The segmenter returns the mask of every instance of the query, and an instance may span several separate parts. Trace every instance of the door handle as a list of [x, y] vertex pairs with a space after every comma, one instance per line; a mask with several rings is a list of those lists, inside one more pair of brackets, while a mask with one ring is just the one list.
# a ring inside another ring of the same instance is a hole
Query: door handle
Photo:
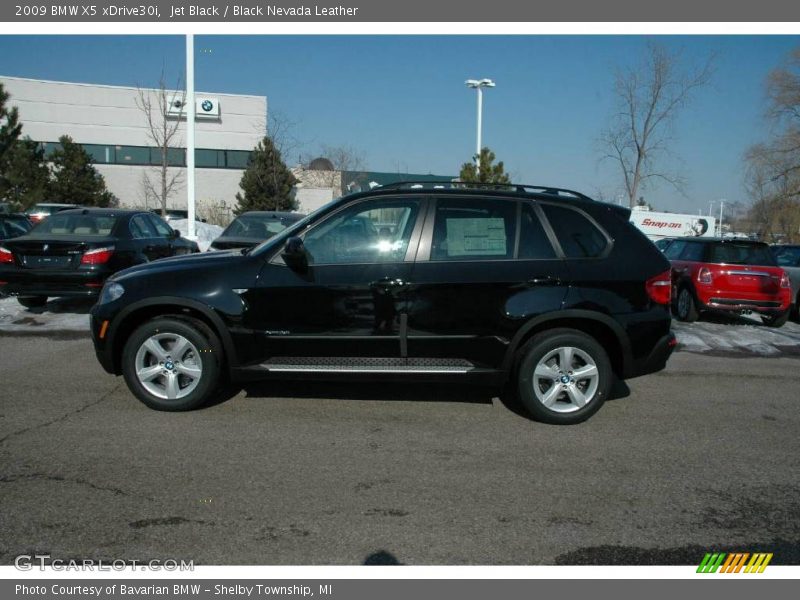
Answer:
[[387, 289], [399, 289], [408, 286], [408, 282], [398, 278], [389, 278], [387, 277], [370, 283], [370, 288]]
[[550, 276], [544, 276], [542, 277], [538, 277], [527, 280], [526, 284], [531, 286], [544, 285], [554, 285], [562, 283], [559, 278]]

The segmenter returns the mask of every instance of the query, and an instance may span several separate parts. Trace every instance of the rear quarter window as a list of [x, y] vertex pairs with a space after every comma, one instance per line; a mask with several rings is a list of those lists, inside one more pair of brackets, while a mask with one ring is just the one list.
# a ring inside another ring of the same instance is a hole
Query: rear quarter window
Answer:
[[553, 205], [541, 204], [546, 216], [552, 227], [566, 257], [571, 258], [593, 258], [601, 256], [609, 246], [609, 241], [602, 231], [584, 215], [579, 211], [569, 208]]

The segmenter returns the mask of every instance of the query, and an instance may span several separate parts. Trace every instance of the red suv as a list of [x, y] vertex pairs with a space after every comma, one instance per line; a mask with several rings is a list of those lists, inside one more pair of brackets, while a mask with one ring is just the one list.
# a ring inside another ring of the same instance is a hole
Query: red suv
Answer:
[[700, 312], [708, 310], [744, 313], [757, 311], [767, 326], [780, 327], [788, 320], [791, 303], [791, 285], [787, 274], [776, 263], [767, 244], [745, 240], [727, 240], [716, 238], [688, 238], [675, 240], [666, 250], [665, 255], [672, 263], [673, 309], [679, 320], [691, 322], [697, 319]]

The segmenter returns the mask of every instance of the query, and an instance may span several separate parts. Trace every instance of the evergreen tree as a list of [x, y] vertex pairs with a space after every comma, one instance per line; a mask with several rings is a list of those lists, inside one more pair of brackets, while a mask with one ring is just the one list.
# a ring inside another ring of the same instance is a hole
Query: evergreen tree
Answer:
[[254, 210], [293, 210], [297, 208], [297, 203], [293, 194], [293, 186], [298, 182], [282, 160], [280, 153], [269, 137], [265, 137], [255, 148], [249, 164], [242, 177], [239, 185], [242, 191], [236, 194], [237, 205], [234, 213], [238, 215], [244, 212]]
[[501, 161], [494, 165], [495, 155], [488, 147], [481, 148], [480, 159], [480, 170], [478, 171], [474, 162], [475, 156], [473, 158], [473, 162], [463, 164], [459, 176], [460, 181], [471, 183], [504, 184], [511, 184], [509, 175], [504, 172], [504, 163]]
[[76, 203], [91, 206], [106, 207], [114, 203], [115, 198], [106, 188], [104, 179], [93, 166], [93, 159], [80, 145], [76, 143], [68, 136], [64, 135], [59, 138], [60, 148], [54, 151], [49, 158], [51, 165], [51, 180], [48, 186], [48, 201], [59, 202]]
[[7, 104], [10, 96], [5, 90], [1, 82], [0, 85], [0, 198], [4, 198], [8, 194], [9, 184], [6, 178], [7, 164], [10, 154], [14, 147], [21, 133], [22, 126], [19, 122], [18, 111], [16, 107], [7, 108]]
[[49, 181], [49, 170], [45, 161], [43, 147], [29, 138], [18, 140], [7, 156], [3, 177], [6, 185], [5, 199], [11, 202], [16, 210], [26, 210], [38, 202], [46, 200]]

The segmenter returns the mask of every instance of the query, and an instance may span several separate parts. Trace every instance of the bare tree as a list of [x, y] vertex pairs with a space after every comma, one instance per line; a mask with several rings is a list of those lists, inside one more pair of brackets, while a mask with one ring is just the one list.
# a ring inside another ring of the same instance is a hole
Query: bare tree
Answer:
[[616, 72], [614, 91], [617, 102], [617, 111], [609, 127], [601, 134], [600, 141], [604, 159], [609, 159], [620, 167], [630, 208], [636, 206], [641, 191], [656, 180], [663, 180], [682, 192], [684, 183], [680, 175], [662, 170], [658, 163], [669, 151], [672, 128], [676, 116], [687, 104], [694, 92], [708, 82], [712, 73], [712, 58], [701, 67], [688, 70], [681, 68], [679, 53], [671, 53], [661, 46], [651, 43], [648, 47], [645, 60], [637, 66]]
[[176, 169], [170, 174], [170, 150], [174, 149], [179, 141], [179, 130], [185, 107], [185, 95], [180, 80], [173, 90], [167, 88], [164, 72], [162, 71], [157, 89], [145, 89], [137, 86], [136, 105], [146, 118], [147, 124], [147, 136], [158, 150], [159, 161], [155, 178], [145, 171], [142, 180], [142, 185], [145, 202], [155, 199], [163, 215], [166, 215], [167, 202], [173, 190], [181, 183], [182, 171]]
[[751, 146], [745, 156], [746, 168], [746, 184], [753, 200], [747, 217], [764, 239], [794, 241], [800, 237], [800, 48], [793, 51], [783, 65], [771, 72], [766, 80], [766, 89], [769, 102], [766, 115], [772, 126], [773, 136], [769, 141]]

